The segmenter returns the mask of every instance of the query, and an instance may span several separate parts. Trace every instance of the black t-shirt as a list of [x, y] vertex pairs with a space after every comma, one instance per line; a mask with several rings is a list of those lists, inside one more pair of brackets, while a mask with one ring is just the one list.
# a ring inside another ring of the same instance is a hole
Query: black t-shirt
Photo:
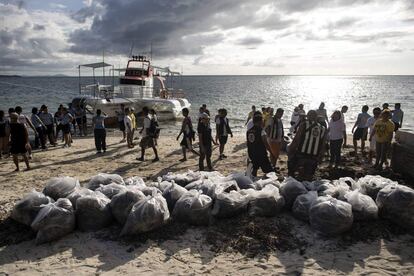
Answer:
[[253, 161], [259, 161], [259, 162], [265, 158], [267, 158], [267, 151], [262, 139], [263, 134], [265, 135], [262, 128], [258, 126], [253, 126], [252, 128], [248, 130], [246, 135], [247, 141], [248, 152], [249, 158]]
[[206, 146], [210, 146], [210, 148], [212, 144], [211, 133], [212, 131], [209, 125], [206, 125], [202, 123], [199, 123], [197, 128], [199, 135], [202, 135], [203, 145]]

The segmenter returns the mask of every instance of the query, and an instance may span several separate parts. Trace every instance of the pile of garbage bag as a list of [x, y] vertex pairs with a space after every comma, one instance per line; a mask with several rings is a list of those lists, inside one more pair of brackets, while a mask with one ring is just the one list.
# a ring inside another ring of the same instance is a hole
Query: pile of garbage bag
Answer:
[[384, 177], [368, 175], [358, 179], [346, 177], [335, 180], [298, 181], [292, 177], [282, 178], [273, 173], [269, 173], [262, 179], [251, 179], [242, 173], [235, 173], [225, 176], [217, 172], [196, 172], [190, 171], [183, 173], [169, 173], [152, 181], [146, 181], [137, 175], [124, 180], [121, 176], [114, 174], [99, 173], [82, 186], [75, 177], [54, 177], [47, 182], [42, 192], [32, 191], [16, 203], [10, 216], [18, 222], [29, 226], [37, 232], [36, 245], [58, 239], [78, 229], [82, 231], [96, 231], [118, 222], [122, 229], [120, 235], [133, 235], [157, 229], [173, 220], [194, 225], [209, 225], [217, 219], [226, 219], [245, 213], [252, 217], [272, 217], [286, 211], [292, 213], [294, 217], [307, 222], [317, 232], [326, 235], [337, 235], [349, 230], [355, 221], [367, 221], [381, 218], [390, 220], [407, 229], [414, 230], [414, 190]]

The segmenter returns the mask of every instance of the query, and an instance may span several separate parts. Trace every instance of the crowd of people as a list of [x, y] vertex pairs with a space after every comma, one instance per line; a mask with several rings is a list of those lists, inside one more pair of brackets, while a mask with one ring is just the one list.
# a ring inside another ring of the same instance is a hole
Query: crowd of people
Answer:
[[[348, 110], [348, 106], [342, 106], [341, 110], [335, 110], [329, 119], [323, 101], [318, 109], [305, 112], [303, 104], [299, 104], [293, 111], [290, 123], [289, 135], [294, 138], [287, 148], [288, 162], [288, 175], [295, 176], [298, 172], [301, 179], [312, 179], [318, 165], [323, 159], [326, 152], [329, 156], [329, 168], [338, 167], [341, 163], [341, 150], [347, 146], [346, 120], [345, 115]], [[352, 129], [354, 152], [354, 156], [358, 157], [357, 148], [359, 140], [362, 157], [366, 157], [365, 142], [369, 139], [369, 148], [367, 162], [377, 169], [382, 169], [384, 165], [388, 163], [388, 158], [390, 154], [390, 147], [394, 132], [402, 126], [404, 113], [401, 109], [401, 104], [396, 103], [393, 110], [389, 110], [389, 104], [385, 103], [382, 108], [374, 107], [372, 116], [368, 114], [369, 109], [368, 105], [363, 106]], [[265, 173], [277, 170], [276, 163], [284, 142], [284, 129], [282, 121], [283, 109], [279, 107], [275, 114], [273, 108], [262, 108], [261, 112], [256, 110], [254, 105], [246, 120], [248, 154], [250, 162], [249, 172], [255, 177], [259, 168]], [[371, 163], [375, 154], [375, 164]]]
[[[265, 173], [278, 170], [277, 162], [281, 152], [286, 146], [286, 137], [293, 138], [286, 150], [288, 157], [288, 174], [292, 176], [299, 172], [299, 177], [306, 179], [312, 178], [318, 165], [326, 153], [329, 155], [329, 167], [338, 167], [341, 163], [341, 151], [347, 144], [346, 120], [347, 106], [343, 106], [340, 110], [335, 110], [329, 118], [323, 102], [317, 109], [306, 112], [303, 103], [294, 108], [286, 136], [283, 122], [284, 109], [280, 108], [263, 107], [260, 112], [253, 105], [245, 124], [246, 128], [247, 151], [249, 160], [247, 172], [255, 177], [259, 168]], [[30, 118], [22, 113], [20, 105], [9, 109], [7, 118], [4, 111], [0, 110], [0, 157], [12, 155], [18, 172], [19, 168], [18, 156], [22, 155], [28, 169], [30, 169], [29, 161], [32, 155], [32, 146], [29, 140], [29, 130], [35, 134], [34, 148], [46, 150], [48, 145], [56, 147], [60, 131], [63, 147], [71, 147], [75, 135], [83, 136], [87, 134], [86, 109], [81, 106], [60, 106], [55, 114], [50, 113], [46, 104], [39, 108], [34, 107]], [[226, 159], [225, 148], [229, 136], [233, 137], [226, 109], [220, 108], [214, 117], [215, 133], [213, 133], [210, 120], [212, 115], [205, 104], [200, 107], [195, 129], [188, 108], [182, 110], [183, 119], [177, 138], [180, 142], [183, 157], [180, 161], [187, 162], [187, 151], [199, 157], [199, 170], [213, 170], [211, 159], [214, 145], [218, 145], [218, 160]], [[372, 163], [375, 155], [375, 168], [380, 169], [387, 163], [393, 133], [402, 126], [404, 114], [398, 102], [391, 111], [386, 103], [381, 108], [375, 107], [370, 115], [368, 106], [364, 105], [352, 129], [354, 153], [356, 157], [359, 141], [362, 157], [366, 157], [365, 144], [369, 140], [367, 162]], [[153, 163], [159, 161], [157, 143], [160, 133], [160, 129], [156, 111], [145, 107], [137, 114], [133, 107], [126, 107], [121, 103], [117, 116], [119, 129], [123, 135], [121, 143], [126, 143], [128, 148], [134, 148], [138, 132], [142, 139], [138, 142], [142, 154], [136, 160], [144, 162], [146, 149], [152, 148], [154, 155]], [[105, 153], [107, 149], [105, 120], [109, 117], [98, 108], [92, 119], [92, 126], [97, 154]], [[198, 136], [199, 151], [194, 150], [193, 144]], [[138, 120], [142, 119], [142, 128], [138, 128]]]

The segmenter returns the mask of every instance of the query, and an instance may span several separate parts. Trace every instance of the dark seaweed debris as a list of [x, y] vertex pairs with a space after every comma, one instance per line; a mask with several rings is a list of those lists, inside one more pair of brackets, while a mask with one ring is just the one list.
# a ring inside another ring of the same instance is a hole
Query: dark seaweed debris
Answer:
[[9, 217], [0, 222], [0, 247], [7, 245], [13, 244], [17, 244], [24, 241], [31, 240], [35, 238], [36, 234], [30, 227], [17, 222]]

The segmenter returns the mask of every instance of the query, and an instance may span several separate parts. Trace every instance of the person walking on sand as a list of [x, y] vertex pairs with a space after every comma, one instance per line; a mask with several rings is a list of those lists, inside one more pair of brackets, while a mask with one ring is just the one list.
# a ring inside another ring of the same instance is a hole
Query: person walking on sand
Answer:
[[7, 155], [8, 153], [9, 140], [10, 128], [10, 122], [5, 116], [5, 114], [3, 110], [0, 110], [0, 160], [2, 157], [2, 155]]
[[401, 105], [400, 103], [396, 103], [392, 112], [392, 120], [395, 126], [395, 131], [396, 131], [402, 127], [404, 113], [401, 109]]
[[129, 116], [130, 116], [132, 125], [132, 140], [139, 139], [136, 137], [134, 138], [135, 131], [137, 130], [137, 122], [135, 114], [135, 110], [133, 106], [132, 108], [131, 106]]
[[307, 119], [299, 125], [298, 131], [288, 149], [288, 175], [293, 176], [303, 166], [303, 173], [300, 173], [300, 177], [306, 180], [312, 180], [313, 177], [319, 163], [322, 159], [325, 150], [326, 132], [327, 134], [326, 128], [319, 124], [317, 120], [317, 114], [315, 110], [310, 110], [307, 115]]
[[346, 148], [347, 146], [347, 140], [346, 125], [345, 112], [346, 114], [348, 110], [348, 106], [344, 105], [343, 107], [342, 105], [341, 112], [341, 119], [343, 122], [345, 126], [345, 129], [343, 135], [343, 140], [344, 138], [343, 144], [343, 148]]
[[[63, 127], [61, 122], [63, 117], [63, 105], [60, 105], [57, 111], [54, 115], [54, 119], [56, 126], [55, 140], [57, 141], [59, 136], [59, 133], [62, 132], [62, 142], [64, 142], [64, 138]], [[81, 134], [80, 135], [81, 137]]]
[[331, 168], [334, 164], [336, 169], [340, 164], [341, 160], [341, 151], [343, 140], [343, 134], [345, 127], [345, 125], [341, 119], [341, 112], [337, 109], [332, 115], [329, 124], [329, 130], [328, 128], [329, 138], [330, 160], [329, 167]]
[[115, 111], [116, 115], [117, 115], [119, 130], [122, 132], [123, 136], [122, 140], [119, 142], [122, 143], [126, 141], [126, 132], [124, 120], [125, 114], [125, 108], [124, 104], [122, 104], [120, 105], [120, 109], [119, 111]]
[[28, 132], [27, 128], [23, 124], [19, 123], [19, 115], [16, 113], [10, 113], [10, 130], [11, 138], [10, 145], [11, 143], [10, 152], [13, 157], [13, 161], [16, 167], [15, 171], [19, 171], [19, 161], [18, 159], [19, 155], [22, 155], [28, 171], [30, 170], [29, 159], [27, 153], [30, 146]]
[[256, 111], [256, 106], [254, 105], [252, 105], [251, 110], [248, 115], [247, 119], [245, 123], [245, 127], [247, 125], [250, 120], [252, 120], [254, 115]]
[[[352, 129], [353, 136], [353, 140], [354, 152], [356, 158], [357, 156], [357, 141], [361, 139], [361, 151], [362, 155], [365, 155], [365, 142], [367, 139], [368, 129], [366, 125], [368, 120], [371, 116], [368, 113], [369, 107], [365, 104], [362, 108], [362, 113], [359, 113], [356, 121]], [[355, 130], [356, 127], [356, 132]]]
[[282, 142], [284, 138], [284, 130], [283, 123], [281, 119], [283, 117], [284, 111], [282, 108], [278, 108], [275, 115], [269, 119], [268, 125], [265, 128], [266, 133], [268, 138], [268, 142], [270, 150], [271, 155], [270, 156], [270, 161], [272, 166], [276, 168], [276, 164], [279, 157], [281, 148]]
[[124, 125], [125, 127], [127, 144], [128, 148], [132, 148], [134, 147], [133, 140], [133, 126], [131, 116], [130, 117], [131, 112], [129, 108], [125, 108]]
[[219, 112], [218, 116], [215, 122], [216, 124], [216, 144], [218, 139], [219, 143], [219, 159], [221, 160], [228, 157], [224, 154], [224, 149], [228, 139], [229, 134], [233, 138], [233, 134], [229, 124], [229, 121], [227, 117], [227, 110], [225, 109], [220, 109]]
[[212, 143], [217, 144], [212, 137], [212, 131], [210, 125], [210, 117], [207, 113], [203, 113], [201, 116], [199, 125], [197, 130], [199, 138], [200, 153], [199, 162], [199, 171], [204, 171], [205, 167], [204, 166], [204, 160], [206, 160], [207, 165], [207, 169], [210, 171], [214, 171], [211, 163], [212, 149]]
[[327, 123], [329, 120], [327, 114], [327, 110], [325, 108], [325, 103], [323, 102], [321, 102], [319, 108], [316, 110], [318, 118], [318, 122], [323, 126], [326, 128], [327, 128]]
[[154, 140], [154, 145], [157, 146], [157, 141], [159, 137], [160, 131], [158, 119], [156, 112], [154, 109], [150, 109], [149, 111], [150, 121], [151, 119], [150, 133]]
[[[26, 115], [22, 114], [22, 110], [23, 111], [21, 106], [16, 106], [15, 109], [15, 111], [18, 115], [18, 119], [19, 123], [23, 124], [27, 131], [29, 126], [33, 131], [35, 135], [36, 136], [37, 136], [37, 132], [36, 129], [30, 120]], [[30, 160], [32, 157], [32, 149], [29, 142], [29, 145], [27, 149], [29, 158]]]
[[70, 128], [73, 120], [74, 120], [73, 116], [69, 113], [66, 107], [63, 107], [61, 110], [62, 113], [61, 118], [61, 126], [64, 137], [64, 143], [63, 147], [71, 147], [72, 142], [71, 132]]
[[185, 162], [187, 159], [186, 153], [188, 149], [189, 150], [195, 154], [198, 155], [200, 154], [194, 150], [192, 146], [192, 142], [195, 141], [195, 132], [193, 128], [192, 122], [190, 117], [188, 108], [183, 108], [182, 113], [184, 117], [182, 123], [181, 129], [177, 137], [177, 141], [178, 141], [182, 133], [183, 137], [180, 143], [180, 145], [182, 148], [183, 158], [178, 161], [182, 162]]
[[37, 133], [35, 140], [35, 146], [38, 148], [40, 145], [43, 151], [44, 150], [46, 149], [46, 127], [38, 115], [39, 114], [38, 109], [39, 108], [33, 107], [32, 110], [31, 121], [35, 128]]
[[143, 123], [143, 127], [140, 131], [142, 138], [140, 142], [141, 152], [141, 157], [136, 159], [139, 161], [144, 161], [145, 151], [148, 148], [152, 148], [154, 152], [155, 158], [151, 162], [155, 162], [159, 161], [158, 153], [155, 145], [154, 142], [151, 131], [151, 120], [149, 116], [149, 110], [146, 106], [142, 109], [142, 113], [144, 117]]
[[[371, 137], [371, 135], [373, 132], [373, 127], [375, 123], [379, 118], [381, 113], [381, 109], [378, 107], [377, 107], [373, 109], [373, 116], [368, 119], [367, 122], [367, 127], [369, 130], [369, 137]], [[375, 145], [376, 147], [376, 143], [375, 136], [372, 136], [371, 140], [369, 141], [370, 143], [369, 147], [368, 162], [369, 164], [373, 164], [372, 163], [373, 156], [376, 150]]]
[[[275, 171], [270, 162], [268, 156], [267, 151], [271, 151], [270, 147], [267, 141], [266, 133], [263, 128], [263, 118], [261, 114], [256, 114], [253, 118], [253, 127], [249, 129], [246, 133], [247, 146], [248, 150], [248, 157], [252, 166], [250, 171], [247, 172], [247, 174], [255, 177], [257, 176], [257, 172], [259, 168], [264, 172], [262, 173], [267, 173]], [[250, 170], [250, 168], [247, 169]]]
[[48, 108], [46, 105], [42, 105], [41, 107], [41, 111], [38, 116], [46, 127], [46, 134], [51, 145], [56, 146], [55, 137], [54, 123], [54, 119], [52, 114], [48, 112]]
[[374, 136], [375, 137], [376, 143], [376, 161], [374, 167], [379, 170], [382, 169], [383, 165], [387, 160], [387, 157], [393, 135], [394, 129], [394, 124], [391, 120], [391, 113], [387, 108], [381, 112], [380, 118], [375, 123], [373, 127], [373, 131], [370, 136], [370, 142]]
[[106, 131], [104, 121], [107, 117], [105, 113], [102, 114], [102, 111], [99, 109], [98, 108], [96, 112], [96, 116], [94, 116], [92, 120], [94, 131], [94, 135], [95, 145], [97, 152], [97, 154], [105, 153], [106, 151]]
[[74, 110], [75, 112], [75, 117], [76, 123], [78, 126], [79, 132], [79, 136], [82, 136], [84, 133], [83, 118], [84, 112], [80, 104], [78, 104]]

